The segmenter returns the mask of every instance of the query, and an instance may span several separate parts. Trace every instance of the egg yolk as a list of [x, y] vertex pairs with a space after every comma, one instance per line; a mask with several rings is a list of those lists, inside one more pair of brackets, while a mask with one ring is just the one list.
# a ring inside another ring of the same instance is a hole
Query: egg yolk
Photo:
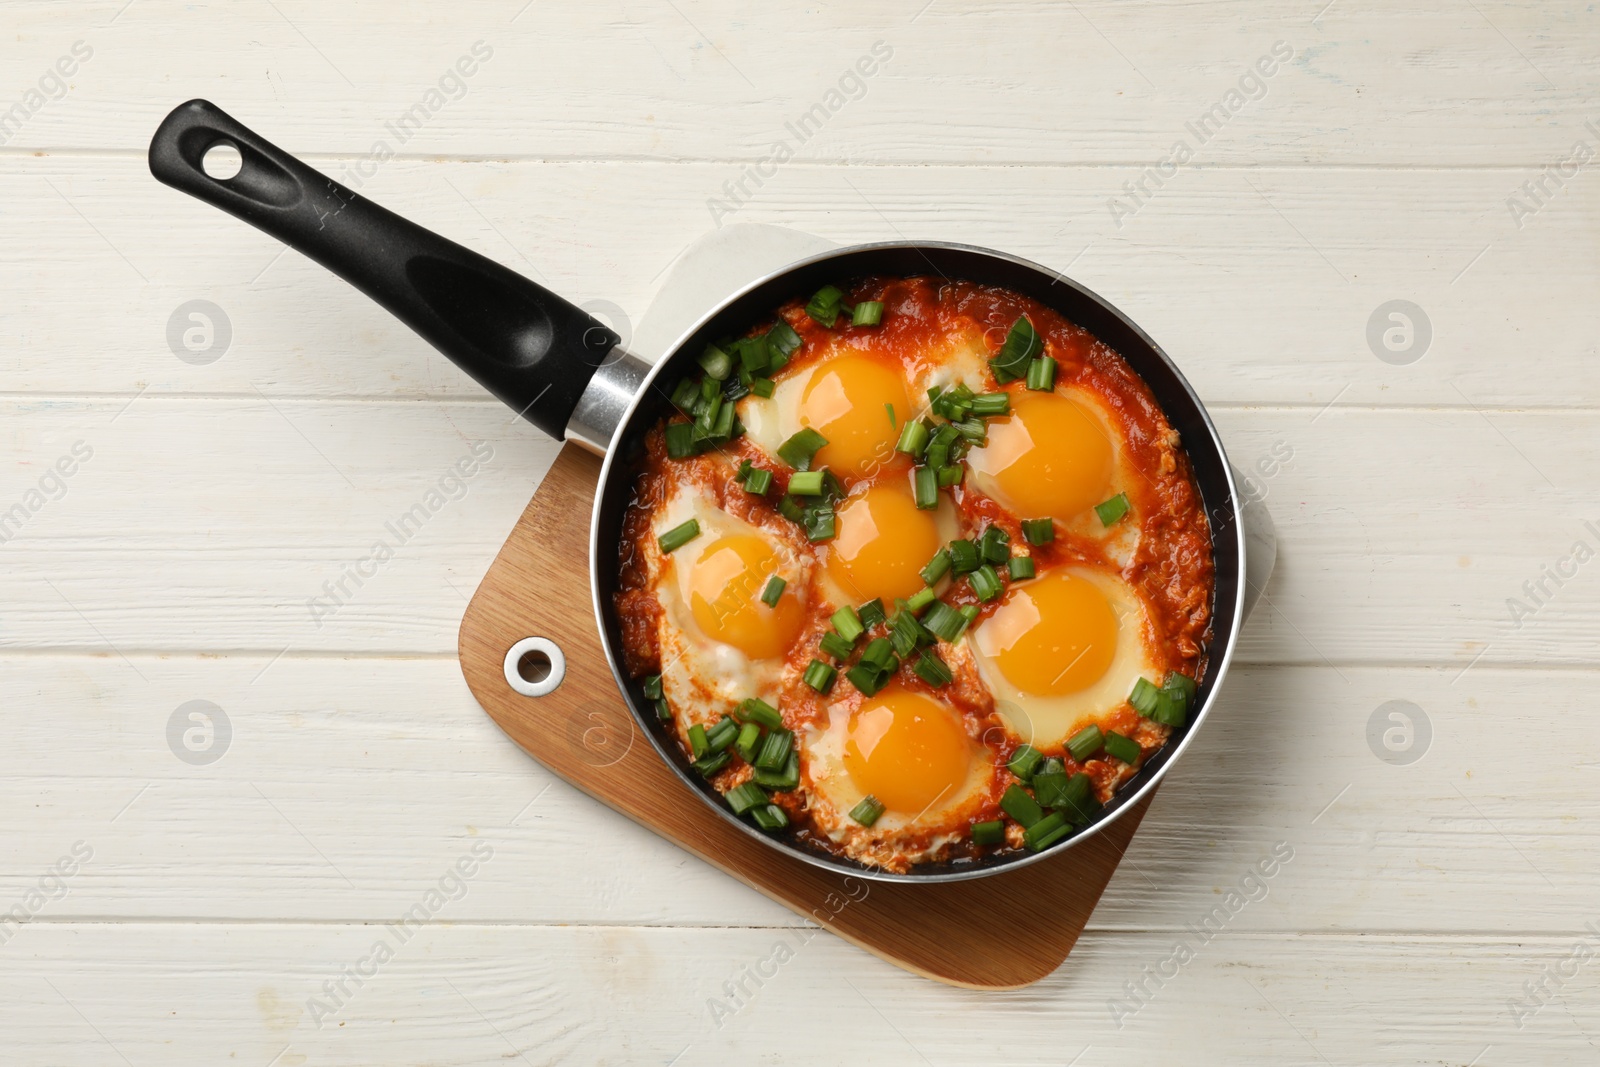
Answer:
[[1119, 631], [1118, 617], [1103, 591], [1094, 582], [1067, 572], [1060, 572], [1016, 588], [1001, 607], [976, 630], [975, 640], [1012, 684], [1029, 694], [1053, 696], [1078, 692], [1097, 682], [1107, 671], [1115, 657]]
[[908, 482], [896, 477], [849, 495], [836, 511], [836, 536], [829, 544], [827, 567], [831, 576], [861, 602], [881, 597], [887, 605], [896, 597], [910, 597], [924, 585], [919, 572], [941, 545], [934, 511], [917, 510]]
[[956, 714], [950, 708], [929, 696], [891, 686], [863, 702], [850, 718], [844, 758], [845, 769], [858, 789], [877, 798], [888, 810], [915, 818], [942, 797], [958, 795], [970, 769], [972, 745]]
[[1114, 455], [1105, 427], [1084, 404], [1060, 394], [1028, 391], [1011, 392], [1011, 416], [989, 421], [987, 444], [969, 452], [968, 461], [973, 474], [993, 488], [994, 496], [1022, 516], [1068, 519], [1109, 498]]
[[[913, 413], [900, 372], [872, 358], [849, 356], [831, 360], [815, 368], [800, 398], [798, 416], [800, 425], [816, 429], [828, 442], [818, 453], [814, 466], [827, 466], [844, 479], [868, 476], [903, 459], [893, 450], [898, 434], [896, 426]], [[889, 407], [895, 412], [891, 422]]]
[[778, 556], [759, 536], [726, 535], [708, 546], [693, 565], [688, 576], [690, 606], [696, 625], [707, 638], [735, 647], [751, 658], [760, 659], [783, 655], [798, 634], [804, 620], [804, 607], [793, 591], [787, 589], [775, 607], [769, 607], [759, 599], [768, 581], [778, 571]]

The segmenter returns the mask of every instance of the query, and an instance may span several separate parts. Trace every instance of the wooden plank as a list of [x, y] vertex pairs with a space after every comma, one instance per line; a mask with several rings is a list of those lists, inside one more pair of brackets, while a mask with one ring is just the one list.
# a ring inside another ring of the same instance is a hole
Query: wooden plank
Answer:
[[[397, 914], [465, 847], [485, 841], [496, 854], [450, 917], [484, 923], [724, 926], [792, 924], [790, 914], [569, 787], [523, 756], [474, 703], [453, 660], [290, 655], [280, 658], [222, 655], [133, 655], [137, 672], [115, 656], [7, 655], [0, 659], [0, 704], [12, 710], [0, 800], [19, 816], [0, 828], [0, 912], [80, 839], [96, 854], [40, 919], [355, 921]], [[1231, 927], [1254, 932], [1563, 932], [1588, 915], [1597, 815], [1588, 779], [1600, 761], [1600, 736], [1583, 726], [1595, 673], [1479, 667], [1454, 686], [1444, 671], [1386, 668], [1241, 667], [1228, 679], [1225, 701], [1166, 783], [1089, 925], [1091, 930], [1178, 930], [1207, 910], [1280, 840], [1296, 853], [1273, 882], [1271, 901], [1238, 914]], [[1431, 725], [1423, 759], [1407, 766], [1383, 762], [1368, 745], [1368, 721], [1391, 699], [1414, 702]], [[202, 699], [221, 707], [233, 730], [223, 758], [191, 765], [174, 755], [166, 730], [178, 707]], [[1503, 758], [1506, 737], [1540, 739], [1541, 773]]]
[[[1507, 1004], [1592, 937], [1579, 925], [1557, 937], [1443, 939], [1377, 936], [1260, 937], [1225, 928], [1206, 944], [1190, 934], [1192, 959], [1178, 966], [1173, 934], [1104, 934], [1087, 936], [1070, 966], [1028, 990], [1000, 993], [953, 989], [904, 974], [829, 936], [766, 929], [668, 930], [473, 925], [444, 919], [421, 927], [404, 942], [384, 925], [36, 925], [7, 945], [8, 965], [0, 983], [8, 1049], [19, 1062], [99, 1066], [120, 1056], [133, 1063], [439, 1064], [602, 1062], [708, 1064], [782, 1056], [785, 1061], [887, 1064], [970, 1062], [1103, 1065], [1122, 1062], [1476, 1064], [1480, 1067], [1586, 1061], [1600, 1023], [1593, 962], [1547, 987], [1559, 992], [1518, 1028]], [[1112, 1014], [1136, 981], [1150, 992], [1137, 1011]]]
[[[1206, 163], [1544, 164], [1580, 134], [1595, 90], [1596, 14], [1582, 3], [1500, 3], [1490, 15], [1472, 6], [1344, 1], [1330, 10], [1293, 2], [1158, 3], [1131, 7], [1106, 0], [1061, 4], [878, 2], [853, 6], [848, 21], [820, 11], [707, 2], [666, 5], [463, 2], [445, 9], [369, 2], [332, 6], [294, 0], [259, 6], [143, 0], [131, 9], [89, 13], [39, 0], [8, 4], [8, 32], [0, 54], [15, 99], [80, 38], [95, 50], [64, 97], [37, 109], [11, 143], [15, 148], [117, 148], [140, 151], [159, 118], [185, 97], [205, 95], [241, 115], [256, 114], [272, 138], [300, 151], [365, 152], [376, 142], [420, 156], [759, 160], [782, 138], [807, 158], [851, 162], [1155, 162], [1186, 137]], [[149, 57], [172, 54], [174, 35], [182, 35], [183, 78], [151, 78]], [[1295, 57], [1263, 81], [1240, 83], [1279, 40]], [[1232, 105], [1219, 132], [1204, 142], [1186, 128], [1215, 104]], [[861, 83], [840, 80], [880, 41], [891, 57]], [[817, 104], [827, 119], [802, 137], [787, 130]], [[418, 105], [416, 128], [404, 142], [392, 130]], [[474, 73], [448, 81], [463, 57]]]
[[[1063, 270], [1121, 306], [1167, 348], [1209, 403], [1429, 405], [1455, 407], [1577, 406], [1600, 392], [1593, 340], [1600, 321], [1589, 294], [1599, 273], [1600, 189], [1581, 172], [1562, 195], [1519, 225], [1504, 205], [1531, 172], [1512, 170], [1208, 169], [1182, 173], [1118, 226], [1106, 205], [1129, 175], [1107, 168], [1013, 167], [833, 168], [792, 163], [728, 221], [804, 228], [842, 243], [905, 238], [951, 240], [999, 248]], [[477, 385], [370, 302], [307, 260], [235, 220], [151, 181], [140, 158], [0, 158], [0, 192], [14, 207], [0, 254], [0, 285], [31, 297], [0, 312], [18, 341], [0, 353], [0, 392], [484, 399]], [[376, 199], [541, 281], [631, 333], [666, 268], [682, 248], [714, 227], [706, 203], [726, 176], [728, 165], [429, 163], [395, 161], [365, 188]], [[1368, 341], [1369, 322], [1381, 306], [1400, 298], [1421, 306], [1431, 338], [1417, 363], [1382, 362]], [[193, 335], [203, 366], [179, 358], [191, 300], [210, 300], [225, 316], [231, 339]]]
[[[46, 501], [3, 549], [1, 637], [9, 647], [95, 650], [449, 653], [466, 600], [551, 460], [555, 446], [488, 403], [140, 399], [14, 399], [0, 402], [0, 440], [15, 463], [1, 513], [18, 502], [78, 440], [94, 450], [57, 501]], [[1247, 662], [1436, 664], [1452, 673], [1487, 664], [1595, 665], [1600, 636], [1600, 591], [1582, 567], [1557, 587], [1540, 568], [1572, 568], [1575, 543], [1600, 547], [1586, 488], [1597, 456], [1596, 414], [1579, 411], [1499, 412], [1344, 409], [1234, 409], [1219, 412], [1225, 444], [1239, 467], [1250, 470], [1279, 526], [1279, 562], [1263, 609], [1248, 625], [1240, 651]], [[458, 486], [453, 469], [472, 460], [475, 440], [493, 455]], [[412, 514], [404, 544], [390, 527]], [[1513, 597], [1531, 613], [1513, 620]]]

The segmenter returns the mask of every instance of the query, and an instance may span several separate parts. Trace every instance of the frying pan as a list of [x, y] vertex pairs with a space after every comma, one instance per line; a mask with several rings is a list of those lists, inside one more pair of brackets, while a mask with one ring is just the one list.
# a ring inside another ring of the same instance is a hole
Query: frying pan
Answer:
[[[993, 250], [947, 243], [889, 242], [848, 247], [807, 258], [752, 282], [699, 320], [654, 367], [624, 350], [613, 330], [533, 281], [392, 213], [324, 176], [255, 134], [208, 101], [192, 100], [171, 111], [153, 136], [148, 161], [154, 177], [265, 231], [319, 263], [379, 303], [544, 433], [604, 456], [589, 542], [593, 606], [610, 666], [638, 727], [688, 786], [740, 830], [818, 867], [894, 881], [948, 881], [985, 876], [1044, 859], [1102, 829], [1145, 796], [1182, 754], [1209, 713], [1232, 656], [1246, 609], [1245, 529], [1234, 479], [1213, 423], [1188, 383], [1160, 348], [1126, 316], [1090, 290], [1039, 265]], [[658, 384], [699, 372], [696, 357], [713, 338], [744, 333], [794, 296], [808, 296], [823, 285], [864, 275], [936, 275], [1003, 287], [1038, 300], [1110, 345], [1139, 373], [1184, 443], [1212, 530], [1215, 573], [1212, 640], [1193, 715], [1081, 832], [1043, 853], [1003, 853], [889, 874], [759, 830], [734, 816], [715, 789], [689, 767], [687, 758], [659, 722], [640, 685], [619, 667], [620, 632], [612, 598], [618, 582], [617, 550], [644, 434], [670, 410], [669, 391]], [[207, 175], [201, 161], [216, 146], [232, 146], [243, 158], [238, 174], [221, 179]]]

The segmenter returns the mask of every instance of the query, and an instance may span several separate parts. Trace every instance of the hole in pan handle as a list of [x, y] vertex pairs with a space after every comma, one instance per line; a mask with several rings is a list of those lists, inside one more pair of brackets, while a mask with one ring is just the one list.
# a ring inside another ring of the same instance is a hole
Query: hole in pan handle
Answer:
[[[321, 174], [252, 132], [207, 100], [191, 100], [172, 111], [152, 136], [148, 164], [156, 179], [219, 208], [268, 233], [332, 271], [387, 309], [500, 399], [558, 441], [590, 379], [619, 339], [607, 326], [546, 289], [483, 256], [404, 219]], [[204, 168], [205, 154], [218, 145], [234, 148], [242, 158], [238, 172], [226, 178], [211, 177]]]

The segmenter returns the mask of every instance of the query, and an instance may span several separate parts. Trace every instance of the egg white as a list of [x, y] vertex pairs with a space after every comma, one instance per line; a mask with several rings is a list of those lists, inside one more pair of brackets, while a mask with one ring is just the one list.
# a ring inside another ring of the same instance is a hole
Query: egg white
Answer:
[[[662, 610], [658, 633], [662, 666], [663, 689], [682, 726], [715, 721], [749, 697], [759, 697], [777, 706], [785, 669], [783, 658], [753, 659], [739, 649], [706, 636], [695, 622], [691, 604], [691, 577], [705, 550], [726, 535], [741, 534], [758, 536], [772, 548], [779, 559], [778, 574], [787, 581], [783, 596], [808, 597], [815, 565], [792, 524], [776, 518], [771, 526], [757, 526], [723, 512], [707, 491], [690, 482], [679, 483], [652, 518], [652, 537], [645, 547], [651, 565], [654, 588]], [[701, 534], [669, 555], [661, 555], [654, 538], [692, 518], [699, 523]]]
[[[1092, 568], [1068, 567], [1063, 571], [1094, 583], [1105, 595], [1118, 620], [1117, 645], [1111, 664], [1097, 681], [1079, 692], [1050, 696], [1023, 692], [1004, 675], [994, 657], [995, 653], [984, 633], [984, 626], [993, 616], [973, 628], [965, 642], [983, 682], [994, 696], [996, 708], [1016, 739], [1044, 750], [1058, 750], [1068, 737], [1123, 705], [1139, 677], [1158, 678], [1158, 659], [1147, 638], [1150, 630], [1146, 608], [1138, 594], [1118, 576]], [[1021, 582], [1016, 588], [1026, 589], [1028, 582]]]

